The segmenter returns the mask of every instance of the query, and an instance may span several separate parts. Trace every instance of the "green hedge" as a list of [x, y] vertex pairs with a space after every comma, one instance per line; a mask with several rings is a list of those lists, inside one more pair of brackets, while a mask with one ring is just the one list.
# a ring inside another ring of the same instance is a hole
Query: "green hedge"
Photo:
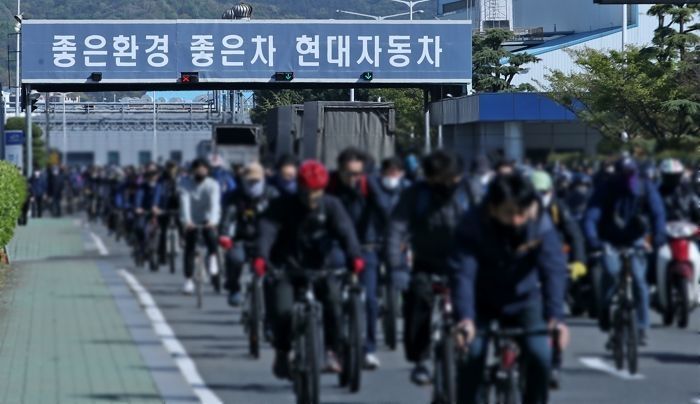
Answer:
[[27, 186], [25, 178], [15, 166], [5, 161], [0, 161], [0, 247], [6, 246], [10, 241], [12, 237], [25, 200], [27, 195]]

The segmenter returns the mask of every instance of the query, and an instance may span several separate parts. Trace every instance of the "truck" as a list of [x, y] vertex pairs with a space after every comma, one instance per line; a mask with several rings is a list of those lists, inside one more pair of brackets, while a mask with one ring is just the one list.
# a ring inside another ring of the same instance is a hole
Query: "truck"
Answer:
[[213, 148], [213, 152], [221, 157], [228, 166], [235, 165], [246, 165], [252, 162], [256, 162], [260, 160], [260, 148], [262, 132], [262, 128], [260, 125], [246, 124], [223, 124], [221, 125], [216, 125], [212, 128], [213, 132], [212, 138]]
[[279, 107], [271, 112], [268, 123], [268, 135], [269, 151], [274, 155], [293, 154], [301, 160], [310, 159], [318, 159], [331, 169], [336, 168], [336, 158], [343, 149], [352, 146], [363, 150], [376, 162], [395, 154], [395, 108], [393, 103], [371, 102], [352, 102], [318, 101], [304, 103], [303, 107], [299, 105]]

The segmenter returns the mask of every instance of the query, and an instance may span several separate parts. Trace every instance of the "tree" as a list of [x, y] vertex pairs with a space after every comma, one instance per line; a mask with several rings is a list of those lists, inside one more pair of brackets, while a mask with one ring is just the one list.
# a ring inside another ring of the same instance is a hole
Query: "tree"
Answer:
[[[45, 144], [42, 136], [43, 132], [41, 126], [33, 122], [32, 127], [32, 146], [33, 166], [37, 168], [45, 168], [47, 163], [47, 156]], [[6, 130], [20, 130], [24, 131], [25, 127], [25, 118], [17, 117], [12, 117], [7, 120], [5, 127]], [[27, 161], [27, 155], [25, 149], [24, 160]]]
[[695, 29], [687, 23], [698, 14], [700, 8], [667, 5], [651, 7], [649, 14], [659, 17], [659, 24], [652, 45], [645, 48], [630, 46], [625, 50], [605, 52], [588, 49], [570, 52], [581, 71], [574, 73], [554, 72], [548, 77], [550, 84], [548, 89], [556, 100], [577, 114], [579, 118], [609, 137], [617, 137], [624, 130], [632, 137], [655, 140], [657, 149], [681, 144], [680, 139], [700, 135], [700, 101], [699, 94], [700, 65], [698, 61], [697, 38], [691, 31]]
[[400, 149], [405, 150], [422, 148], [424, 136], [424, 119], [423, 90], [419, 89], [411, 89], [384, 88], [370, 90], [370, 98], [374, 101], [381, 99], [382, 102], [393, 102], [396, 110], [396, 131], [397, 143]]
[[476, 92], [528, 91], [536, 91], [531, 84], [522, 84], [516, 87], [512, 85], [513, 79], [519, 74], [525, 71], [524, 65], [541, 60], [527, 52], [515, 54], [503, 48], [503, 44], [515, 36], [512, 32], [500, 29], [492, 29], [483, 33], [475, 34], [473, 38], [473, 87]]

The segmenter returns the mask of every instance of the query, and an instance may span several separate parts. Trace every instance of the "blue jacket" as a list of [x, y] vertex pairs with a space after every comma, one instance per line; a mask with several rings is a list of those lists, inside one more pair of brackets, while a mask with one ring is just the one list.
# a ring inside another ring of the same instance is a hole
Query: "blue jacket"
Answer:
[[381, 230], [377, 227], [380, 211], [376, 199], [376, 192], [370, 184], [370, 182], [366, 176], [361, 179], [356, 190], [349, 188], [342, 183], [336, 172], [331, 178], [329, 186], [327, 190], [329, 194], [335, 196], [341, 203], [348, 214], [354, 225], [358, 240], [363, 245], [380, 243]]
[[221, 191], [221, 198], [222, 206], [226, 206], [230, 203], [237, 188], [237, 185], [234, 176], [228, 171], [222, 168], [218, 167], [213, 169], [212, 173], [212, 177], [219, 183]]
[[142, 209], [146, 211], [150, 211], [153, 207], [157, 206], [157, 201], [161, 186], [157, 182], [153, 187], [146, 183], [140, 185], [136, 193], [135, 200], [135, 206]]
[[452, 286], [452, 296], [458, 319], [497, 318], [502, 315], [513, 315], [527, 307], [535, 300], [543, 300], [545, 319], [564, 319], [564, 302], [568, 272], [566, 261], [559, 235], [549, 216], [545, 213], [527, 225], [520, 237], [513, 237], [512, 232], [505, 231], [491, 219], [483, 205], [466, 213], [459, 225], [454, 248], [448, 260], [448, 272]]
[[47, 190], [47, 186], [48, 186], [46, 178], [43, 174], [40, 174], [39, 177], [32, 175], [29, 180], [30, 186], [31, 195], [35, 197], [42, 197], [46, 194]]
[[584, 217], [584, 232], [591, 248], [600, 248], [603, 241], [619, 247], [630, 247], [649, 233], [653, 236], [652, 240], [655, 247], [659, 247], [665, 243], [665, 233], [666, 221], [663, 203], [657, 188], [650, 181], [640, 178], [636, 188], [633, 192], [628, 191], [618, 178], [614, 177], [597, 185]]

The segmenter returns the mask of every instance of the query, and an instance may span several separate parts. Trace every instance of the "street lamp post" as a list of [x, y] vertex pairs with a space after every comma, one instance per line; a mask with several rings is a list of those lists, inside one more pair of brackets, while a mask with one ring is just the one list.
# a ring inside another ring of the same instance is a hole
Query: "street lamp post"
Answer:
[[[343, 10], [336, 10], [336, 13], [348, 14], [349, 15], [362, 17], [376, 20], [377, 21], [381, 21], [397, 17], [409, 15], [411, 12], [407, 12], [389, 15], [384, 16], [380, 16], [361, 13]], [[416, 14], [420, 14], [424, 12], [423, 10], [412, 11]]]
[[413, 7], [417, 5], [426, 2], [430, 0], [414, 0], [416, 1], [411, 0], [407, 1], [408, 0], [390, 0], [392, 1], [406, 5], [409, 9], [410, 16], [410, 20], [413, 20]]
[[21, 110], [20, 105], [20, 93], [21, 89], [20, 80], [20, 45], [21, 47], [20, 37], [22, 17], [21, 10], [21, 0], [17, 0], [17, 15], [14, 17], [17, 21], [15, 28], [17, 34], [16, 37], [16, 73], [15, 112], [15, 116], [19, 116]]

